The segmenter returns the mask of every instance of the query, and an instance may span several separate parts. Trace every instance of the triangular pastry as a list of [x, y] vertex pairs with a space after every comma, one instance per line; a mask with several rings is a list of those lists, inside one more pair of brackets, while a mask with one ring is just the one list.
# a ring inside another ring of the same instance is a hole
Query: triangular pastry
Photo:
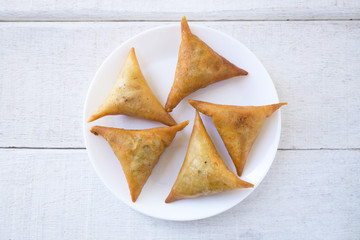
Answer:
[[171, 126], [176, 124], [175, 120], [168, 114], [158, 100], [153, 94], [146, 81], [140, 69], [140, 67], [135, 54], [134, 48], [131, 48], [130, 52], [127, 57], [122, 69], [111, 91], [103, 103], [99, 106], [97, 110], [90, 118], [88, 122], [90, 122], [107, 115], [116, 115], [121, 114], [130, 116], [134, 116], [150, 120], [158, 121], [167, 125]]
[[191, 33], [190, 29], [185, 17], [183, 17], [181, 23], [181, 30], [182, 38], [180, 46], [178, 59], [174, 81], [166, 103], [165, 108], [170, 113], [174, 107], [175, 108], [181, 100], [193, 92], [201, 88], [203, 88], [213, 83], [227, 79], [236, 76], [243, 75], [247, 75], [246, 71], [237, 67], [214, 51], [205, 43], [195, 35]]
[[143, 187], [150, 175], [154, 167], [157, 163], [161, 155], [164, 151], [166, 147], [170, 145], [177, 132], [181, 130], [188, 125], [189, 121], [187, 121], [177, 125], [169, 127], [163, 127], [141, 130], [129, 130], [98, 126], [92, 127], [90, 131], [96, 135], [101, 135], [107, 140], [116, 156], [120, 162], [128, 183], [132, 200], [134, 202], [136, 201]]
[[204, 114], [212, 117], [213, 122], [219, 133], [234, 163], [237, 170], [237, 174], [241, 177], [248, 154], [264, 123], [265, 119], [273, 114], [278, 109], [282, 106], [288, 103], [283, 103], [261, 106], [242, 106], [222, 105], [199, 101], [188, 99], [189, 103], [197, 110]]
[[168, 203], [178, 200], [197, 197], [221, 192], [238, 188], [249, 188], [254, 186], [253, 184], [240, 180], [234, 173], [229, 170], [219, 155], [214, 145], [206, 131], [198, 112], [196, 112], [196, 116], [185, 159], [178, 176], [165, 202]]

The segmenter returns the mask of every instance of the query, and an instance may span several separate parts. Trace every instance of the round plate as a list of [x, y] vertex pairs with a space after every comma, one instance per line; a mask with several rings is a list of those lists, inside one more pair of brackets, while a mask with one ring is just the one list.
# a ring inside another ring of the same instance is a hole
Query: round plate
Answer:
[[[134, 209], [144, 214], [161, 219], [174, 220], [193, 220], [205, 218], [224, 212], [239, 203], [255, 189], [238, 189], [210, 196], [178, 201], [168, 204], [164, 202], [176, 179], [184, 159], [192, 129], [195, 115], [195, 111], [187, 101], [188, 98], [221, 104], [242, 105], [265, 105], [279, 102], [277, 93], [269, 75], [263, 66], [253, 53], [238, 41], [216, 30], [190, 24], [191, 31], [205, 42], [215, 51], [236, 65], [248, 71], [248, 76], [236, 77], [216, 83], [195, 92], [186, 98], [175, 108], [171, 114], [178, 123], [183, 121], [190, 120], [189, 124], [183, 131], [179, 132], [170, 146], [165, 150], [135, 203], [131, 201], [128, 186], [121, 165], [108, 144], [102, 137], [91, 134], [89, 130], [93, 125], [131, 129], [144, 129], [165, 126], [159, 123], [120, 115], [114, 116], [107, 116], [91, 123], [86, 123], [90, 116], [104, 100], [112, 88], [131, 47], [135, 47], [135, 51], [143, 74], [154, 94], [159, 100], [164, 105], [173, 82], [181, 38], [180, 23], [149, 30], [137, 35], [125, 42], [112, 52], [110, 56], [105, 60], [97, 72], [89, 88], [86, 100], [83, 120], [85, 140], [90, 159], [98, 175], [109, 189], [121, 200]], [[241, 179], [253, 183], [257, 187], [266, 174], [272, 163], [276, 153], [280, 137], [281, 125], [280, 111], [276, 111], [271, 117], [267, 119], [248, 157]], [[205, 126], [219, 153], [230, 170], [235, 172], [235, 167], [218, 133], [212, 123], [211, 118], [201, 115]]]

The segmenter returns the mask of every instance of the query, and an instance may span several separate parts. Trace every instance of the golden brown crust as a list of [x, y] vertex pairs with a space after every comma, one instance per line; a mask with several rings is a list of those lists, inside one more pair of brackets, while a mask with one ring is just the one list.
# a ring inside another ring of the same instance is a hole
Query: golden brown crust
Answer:
[[237, 67], [214, 51], [210, 47], [191, 32], [185, 17], [182, 18], [181, 25], [182, 39], [179, 51], [178, 61], [173, 85], [169, 94], [165, 107], [168, 112], [171, 112], [173, 108], [175, 108], [181, 100], [193, 92], [201, 88], [203, 88], [213, 83], [227, 79], [236, 76], [243, 75], [247, 75], [246, 71]]
[[157, 163], [161, 155], [164, 151], [166, 147], [170, 145], [177, 132], [180, 131], [188, 125], [189, 121], [187, 121], [177, 125], [169, 127], [164, 127], [141, 130], [129, 130], [98, 126], [92, 127], [90, 131], [96, 135], [100, 135], [106, 139], [110, 145], [113, 151], [120, 162], [128, 183], [132, 200], [134, 202], [136, 201], [144, 185], [151, 174], [154, 167]]
[[196, 116], [185, 159], [178, 176], [165, 202], [168, 203], [178, 200], [197, 197], [221, 192], [238, 188], [246, 188], [253, 187], [253, 184], [238, 179], [236, 175], [229, 170], [217, 152], [214, 145], [206, 131], [198, 112], [196, 112]]
[[142, 73], [133, 48], [132, 47], [122, 69], [111, 91], [103, 103], [99, 107], [95, 113], [91, 116], [88, 122], [90, 122], [107, 115], [117, 115], [119, 114], [138, 117], [161, 122], [169, 126], [176, 125], [175, 121], [168, 113], [153, 94], [146, 81]]
[[247, 156], [264, 123], [265, 119], [273, 114], [278, 109], [282, 106], [288, 103], [283, 103], [261, 106], [242, 106], [222, 105], [188, 99], [189, 103], [197, 110], [213, 118], [213, 122], [219, 133], [234, 163], [237, 170], [237, 174], [241, 176], [246, 162]]

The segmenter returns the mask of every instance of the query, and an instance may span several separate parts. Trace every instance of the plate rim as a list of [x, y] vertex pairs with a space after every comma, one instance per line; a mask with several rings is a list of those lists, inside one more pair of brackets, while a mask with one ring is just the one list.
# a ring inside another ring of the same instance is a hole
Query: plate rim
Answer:
[[[204, 219], [212, 217], [223, 213], [229, 210], [243, 201], [251, 195], [261, 183], [265, 177], [268, 173], [275, 159], [278, 150], [281, 134], [281, 125], [282, 121], [281, 116], [281, 109], [277, 109], [278, 115], [278, 123], [277, 121], [278, 133], [275, 140], [274, 138], [274, 143], [276, 143], [276, 148], [271, 154], [271, 162], [266, 169], [265, 173], [251, 191], [249, 191], [243, 199], [233, 204], [227, 205], [229, 206], [227, 209], [204, 216], [197, 217], [183, 218], [165, 218], [154, 215], [147, 212], [140, 211], [140, 210], [135, 208], [132, 204], [128, 204], [122, 201], [118, 196], [108, 185], [104, 179], [95, 165], [89, 152], [88, 147], [89, 147], [88, 142], [86, 135], [88, 130], [87, 128], [86, 109], [87, 109], [91, 91], [95, 83], [95, 79], [97, 79], [101, 71], [100, 70], [105, 67], [108, 62], [122, 47], [140, 36], [157, 30], [175, 27], [179, 27], [179, 23], [172, 23], [161, 26], [153, 27], [137, 34], [126, 40], [113, 49], [109, 55], [103, 60], [101, 64], [97, 69], [94, 75], [91, 80], [89, 87], [88, 87], [84, 105], [83, 108], [83, 115], [82, 119], [83, 123], [83, 134], [85, 145], [86, 151], [90, 162], [97, 175], [108, 190], [119, 200], [127, 206], [136, 211], [146, 216], [147, 216], [162, 220], [175, 221], [192, 221]], [[268, 78], [270, 79], [275, 90], [275, 101], [279, 102], [278, 94], [275, 86], [273, 80], [263, 64], [253, 52], [241, 42], [235, 38], [219, 30], [211, 28], [206, 26], [195, 24], [189, 22], [190, 27], [200, 28], [200, 29], [214, 32], [239, 44], [253, 55], [255, 59], [263, 69]]]

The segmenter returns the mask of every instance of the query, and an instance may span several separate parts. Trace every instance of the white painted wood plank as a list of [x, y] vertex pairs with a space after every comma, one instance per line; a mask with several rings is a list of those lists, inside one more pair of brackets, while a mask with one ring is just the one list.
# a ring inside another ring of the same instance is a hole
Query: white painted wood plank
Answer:
[[191, 222], [172, 222], [159, 220], [144, 216], [132, 210], [114, 197], [99, 180], [91, 166], [85, 150], [0, 150], [0, 231], [2, 239], [116, 239], [208, 239], [328, 239], [357, 239], [360, 235], [360, 160], [360, 151], [351, 150], [335, 151], [279, 151], [275, 161], [268, 175], [252, 195], [234, 208], [218, 216], [203, 220]]
[[[100, 64], [113, 49], [132, 36], [150, 28], [167, 24], [154, 22], [124, 23], [0, 23], [0, 103], [0, 147], [84, 147], [82, 132], [82, 112], [86, 94], [90, 81]], [[360, 126], [358, 122], [360, 115], [360, 96], [357, 91], [360, 87], [360, 50], [359, 46], [360, 32], [360, 21], [324, 22], [261, 22], [208, 22], [196, 23], [220, 30], [241, 41], [253, 51], [265, 65], [273, 79], [281, 100], [290, 102], [283, 110], [283, 131], [280, 148], [292, 149], [321, 148], [360, 148]]]
[[221, 1], [209, 0], [191, 1], [193, 0], [169, 1], [164, 0], [144, 1], [108, 0], [100, 1], [96, 0], [76, 1], [72, 1], [56, 0], [52, 1], [36, 0], [28, 1], [15, 0], [11, 1], [2, 1], [0, 8], [0, 19], [3, 20], [178, 20], [184, 15], [195, 20], [258, 20], [311, 19], [360, 19], [360, 2], [356, 0], [339, 0], [335, 1], [323, 0], [314, 1], [300, 0], [295, 1], [273, 0], [241, 1], [225, 0]]

